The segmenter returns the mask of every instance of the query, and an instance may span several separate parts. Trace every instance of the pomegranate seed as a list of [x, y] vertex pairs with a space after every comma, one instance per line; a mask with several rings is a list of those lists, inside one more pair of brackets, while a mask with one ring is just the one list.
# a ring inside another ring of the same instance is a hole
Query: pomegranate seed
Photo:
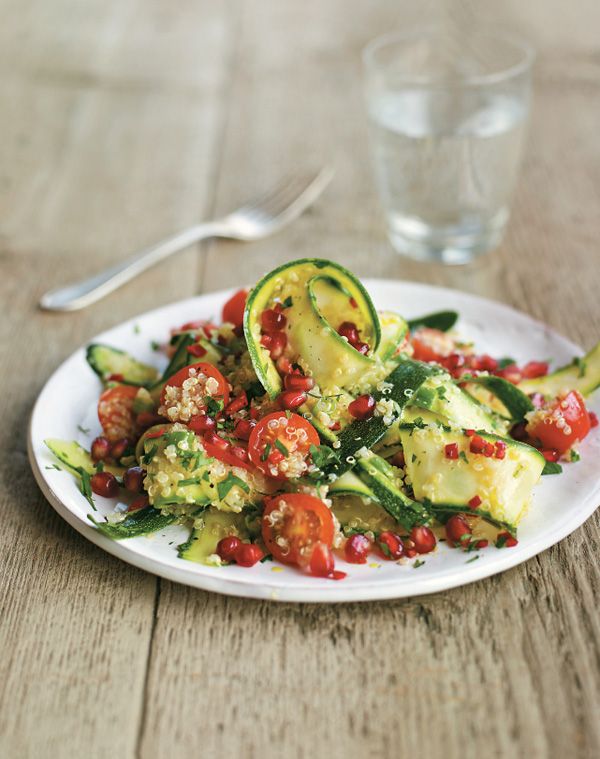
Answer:
[[468, 502], [469, 507], [472, 509], [476, 509], [481, 505], [482, 501], [482, 500], [479, 495], [474, 495]]
[[338, 330], [338, 334], [347, 339], [350, 344], [357, 343], [360, 341], [360, 335], [357, 326], [354, 322], [346, 321], [339, 326]]
[[123, 438], [112, 444], [111, 451], [111, 455], [116, 461], [120, 460], [130, 446], [129, 439]]
[[590, 426], [593, 428], [597, 427], [600, 423], [597, 415], [595, 412], [591, 411], [589, 414], [590, 422]]
[[349, 563], [362, 564], [366, 563], [367, 561], [368, 554], [371, 548], [371, 543], [365, 535], [360, 534], [356, 534], [348, 538], [344, 550], [345, 558]]
[[284, 409], [295, 410], [305, 403], [307, 399], [307, 397], [305, 393], [293, 390], [287, 390], [280, 393], [279, 400], [280, 406]]
[[292, 373], [293, 369], [292, 364], [288, 358], [284, 356], [281, 356], [276, 363], [278, 371], [282, 375], [286, 375]]
[[110, 454], [111, 447], [108, 439], [102, 436], [100, 436], [95, 438], [91, 445], [91, 454], [92, 460], [96, 463], [105, 460]]
[[434, 534], [431, 529], [425, 526], [417, 526], [412, 529], [410, 534], [411, 538], [415, 545], [415, 550], [420, 554], [424, 554], [433, 551], [436, 546], [436, 539]]
[[400, 536], [390, 531], [385, 531], [380, 533], [377, 539], [377, 546], [382, 557], [389, 560], [396, 560], [402, 557], [404, 553], [404, 545]]
[[201, 320], [196, 321], [191, 321], [184, 324], [173, 332], [178, 332], [193, 331], [200, 329], [204, 326], [205, 322]]
[[287, 325], [287, 318], [280, 310], [272, 309], [267, 309], [261, 313], [261, 323], [262, 329], [266, 332], [275, 332], [280, 331]]
[[311, 390], [314, 386], [314, 379], [311, 377], [298, 374], [287, 374], [284, 379], [284, 386], [287, 390], [307, 392]]
[[250, 543], [242, 543], [237, 549], [235, 553], [235, 560], [238, 565], [244, 567], [252, 567], [264, 557], [264, 553], [258, 545]]
[[91, 476], [90, 481], [91, 489], [96, 494], [108, 498], [115, 497], [119, 492], [119, 486], [115, 476], [108, 472], [102, 471], [104, 472], [98, 472]]
[[368, 393], [357, 398], [349, 404], [348, 409], [349, 413], [355, 418], [360, 419], [367, 419], [373, 416], [376, 404], [375, 399]]
[[483, 452], [484, 456], [488, 457], [492, 457], [493, 456], [495, 452], [495, 448], [494, 444], [490, 442], [486, 442], [484, 448]]
[[341, 429], [341, 425], [339, 421], [335, 421], [334, 423], [329, 426], [329, 429], [333, 431], [337, 431]]
[[236, 437], [241, 440], [249, 440], [250, 435], [253, 429], [256, 425], [255, 421], [251, 419], [239, 419], [236, 423], [234, 427], [234, 432]]
[[444, 359], [444, 364], [448, 369], [453, 370], [459, 369], [465, 365], [465, 355], [458, 353], [452, 353]]
[[241, 391], [243, 392], [235, 398], [226, 406], [225, 411], [226, 415], [230, 416], [247, 407], [249, 402], [245, 391]]
[[275, 332], [267, 335], [263, 335], [261, 339], [261, 344], [268, 348], [270, 353], [270, 357], [274, 360], [280, 359], [287, 345], [287, 338], [284, 332]]
[[409, 548], [405, 550], [405, 554], [407, 558], [411, 559], [415, 557], [417, 553], [416, 549], [412, 548]]
[[486, 539], [481, 539], [477, 541], [475, 545], [477, 549], [483, 549], [485, 548], [489, 545], [489, 541]]
[[329, 575], [329, 579], [335, 580], [337, 581], [345, 579], [347, 577], [347, 573], [344, 572], [339, 570], [335, 570]]
[[188, 427], [193, 431], [197, 433], [201, 433], [214, 430], [216, 423], [213, 418], [204, 414], [205, 415], [196, 415], [192, 417], [188, 423]]
[[145, 495], [141, 495], [134, 499], [131, 503], [128, 508], [128, 512], [140, 510], [149, 506], [149, 498]]
[[507, 446], [503, 441], [496, 441], [495, 446], [495, 457], [498, 459], [503, 459], [505, 458]]
[[231, 446], [231, 453], [242, 461], [247, 462], [248, 460], [248, 454], [247, 449], [241, 446]]
[[445, 446], [444, 450], [445, 452], [445, 457], [449, 459], [458, 459], [459, 455], [458, 443], [450, 443]]
[[542, 450], [541, 452], [545, 459], [549, 462], [557, 462], [560, 457], [559, 451], [554, 449], [548, 450]]
[[469, 363], [469, 367], [477, 371], [486, 371], [493, 372], [497, 370], [498, 366], [498, 362], [493, 358], [486, 354], [471, 357]]
[[514, 384], [518, 384], [522, 378], [521, 372], [515, 364], [512, 364], [508, 366], [496, 371], [497, 376], [499, 376]]
[[312, 574], [319, 577], [328, 577], [332, 575], [335, 567], [333, 554], [330, 548], [323, 542], [318, 542], [315, 546], [312, 553], [309, 566], [311, 575]]
[[117, 373], [111, 373], [106, 377], [106, 381], [109, 382], [123, 382], [124, 378], [123, 374]]
[[522, 376], [527, 379], [535, 378], [547, 375], [549, 367], [547, 362], [535, 361], [530, 361], [521, 369]]
[[526, 423], [521, 422], [513, 426], [511, 430], [511, 435], [515, 440], [523, 441], [527, 440], [528, 436], [526, 429]]
[[187, 352], [195, 357], [202, 357], [206, 355], [207, 351], [201, 344], [197, 343], [187, 347]]
[[357, 351], [363, 355], [367, 354], [370, 346], [366, 343], [362, 342], [357, 342], [359, 343], [353, 343], [352, 345]]
[[354, 297], [350, 297], [349, 302], [352, 308], [356, 309], [357, 307], [358, 309], [358, 304]]
[[467, 429], [466, 428], [465, 433], [468, 437], [471, 437], [475, 435], [475, 430], [471, 429]]
[[471, 529], [465, 518], [461, 514], [457, 514], [450, 517], [446, 523], [445, 530], [446, 535], [449, 545], [461, 544], [463, 536], [471, 535]]
[[217, 555], [225, 562], [234, 562], [236, 554], [243, 542], [237, 536], [230, 535], [220, 540], [217, 545], [216, 550]]
[[399, 451], [392, 457], [391, 461], [392, 465], [399, 468], [403, 468], [405, 465], [405, 457], [403, 451]]
[[251, 406], [250, 411], [250, 417], [251, 419], [256, 421], [260, 418], [261, 414], [260, 410], [258, 408], [254, 407]]
[[473, 435], [470, 442], [470, 451], [473, 453], [480, 454], [484, 452], [486, 445], [486, 441], [478, 435]]
[[142, 490], [144, 477], [145, 475], [144, 471], [141, 467], [135, 466], [128, 468], [123, 477], [123, 484], [126, 490], [135, 493], [141, 492]]
[[518, 544], [518, 540], [509, 533], [505, 531], [498, 534], [496, 544], [497, 547], [513, 547]]

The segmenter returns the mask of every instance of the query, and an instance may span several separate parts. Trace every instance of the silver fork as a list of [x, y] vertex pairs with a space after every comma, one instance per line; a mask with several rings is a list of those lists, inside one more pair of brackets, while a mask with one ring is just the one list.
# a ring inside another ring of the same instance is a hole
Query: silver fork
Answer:
[[212, 237], [219, 237], [245, 241], [257, 240], [276, 232], [295, 219], [316, 200], [331, 180], [334, 170], [327, 166], [316, 175], [290, 177], [272, 190], [243, 205], [223, 218], [193, 226], [91, 277], [74, 284], [47, 292], [40, 300], [40, 307], [46, 310], [57, 311], [77, 310], [95, 302], [162, 260], [198, 241]]

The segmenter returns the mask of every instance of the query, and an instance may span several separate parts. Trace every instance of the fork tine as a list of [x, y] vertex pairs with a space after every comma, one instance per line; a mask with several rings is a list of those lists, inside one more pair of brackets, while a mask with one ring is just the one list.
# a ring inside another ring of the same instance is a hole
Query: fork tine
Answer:
[[291, 175], [281, 182], [274, 188], [248, 203], [242, 205], [234, 213], [249, 216], [259, 215], [275, 217], [293, 208], [302, 209], [311, 203], [322, 191], [332, 178], [333, 172], [330, 166], [311, 176], [305, 176]]

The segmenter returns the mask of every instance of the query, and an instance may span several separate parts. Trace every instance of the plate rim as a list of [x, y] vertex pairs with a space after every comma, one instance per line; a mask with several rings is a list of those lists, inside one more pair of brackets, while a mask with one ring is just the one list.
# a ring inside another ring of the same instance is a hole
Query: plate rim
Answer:
[[[559, 525], [552, 531], [533, 538], [513, 552], [505, 551], [493, 561], [451, 568], [441, 577], [436, 575], [414, 579], [409, 589], [393, 580], [375, 580], [352, 586], [332, 582], [329, 587], [317, 586], [311, 587], [309, 583], [282, 587], [244, 579], [198, 571], [197, 565], [177, 567], [165, 562], [161, 557], [148, 557], [132, 550], [125, 542], [112, 540], [105, 536], [68, 508], [45, 478], [36, 454], [33, 427], [47, 388], [64, 366], [79, 355], [85, 356], [85, 347], [89, 342], [100, 341], [108, 333], [153, 316], [171, 308], [185, 308], [210, 296], [223, 299], [240, 288], [228, 288], [173, 301], [120, 322], [92, 337], [63, 360], [47, 379], [40, 391], [30, 413], [27, 434], [27, 453], [34, 477], [43, 495], [58, 514], [81, 535], [108, 553], [135, 567], [163, 578], [203, 590], [239, 597], [285, 602], [336, 603], [358, 602], [408, 598], [440, 592], [481, 580], [515, 567], [559, 542], [583, 525], [597, 509], [596, 499], [600, 491], [600, 479], [595, 483], [595, 487], [580, 504], [577, 515]], [[491, 304], [509, 314], [525, 318], [549, 335], [562, 341], [577, 355], [584, 353], [581, 347], [545, 323], [528, 314], [499, 301], [456, 289], [407, 280], [366, 278], [362, 281], [369, 290], [370, 286], [388, 288], [400, 285], [425, 289], [435, 293], [445, 293], [487, 306]]]

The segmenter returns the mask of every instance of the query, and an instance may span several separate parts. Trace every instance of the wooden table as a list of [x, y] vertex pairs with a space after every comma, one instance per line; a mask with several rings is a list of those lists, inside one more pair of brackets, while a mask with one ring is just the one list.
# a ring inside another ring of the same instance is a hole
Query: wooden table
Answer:
[[[415, 20], [417, 12], [389, 0], [351, 4], [344, 0], [193, 1], [143, 0], [2, 0], [0, 39], [0, 298], [2, 458], [0, 462], [0, 606], [1, 610], [0, 753], [3, 757], [215, 757], [598, 756], [600, 749], [598, 638], [598, 516], [557, 546], [513, 570], [466, 588], [405, 601], [329, 606], [262, 603], [221, 597], [159, 580], [109, 556], [82, 538], [54, 513], [35, 485], [26, 457], [26, 420], [47, 376], [80, 344], [123, 319], [176, 299], [254, 279], [268, 268], [293, 256], [320, 255], [344, 262], [361, 275], [410, 278], [460, 287], [514, 304], [589, 347], [600, 336], [600, 90], [599, 5], [596, 0], [508, 2], [499, 10], [481, 8], [484, 18], [510, 19], [539, 49], [532, 133], [508, 236], [498, 252], [474, 266], [457, 269], [422, 267], [393, 256], [386, 239], [369, 169], [360, 82], [360, 49], [372, 36]], [[159, 267], [92, 308], [74, 315], [42, 314], [35, 305], [44, 290], [85, 274], [194, 221], [225, 210], [299, 166], [318, 165], [334, 156], [338, 170], [335, 182], [316, 208], [280, 235], [259, 244], [204, 244]], [[460, 23], [469, 23], [475, 2], [460, 5]]]

